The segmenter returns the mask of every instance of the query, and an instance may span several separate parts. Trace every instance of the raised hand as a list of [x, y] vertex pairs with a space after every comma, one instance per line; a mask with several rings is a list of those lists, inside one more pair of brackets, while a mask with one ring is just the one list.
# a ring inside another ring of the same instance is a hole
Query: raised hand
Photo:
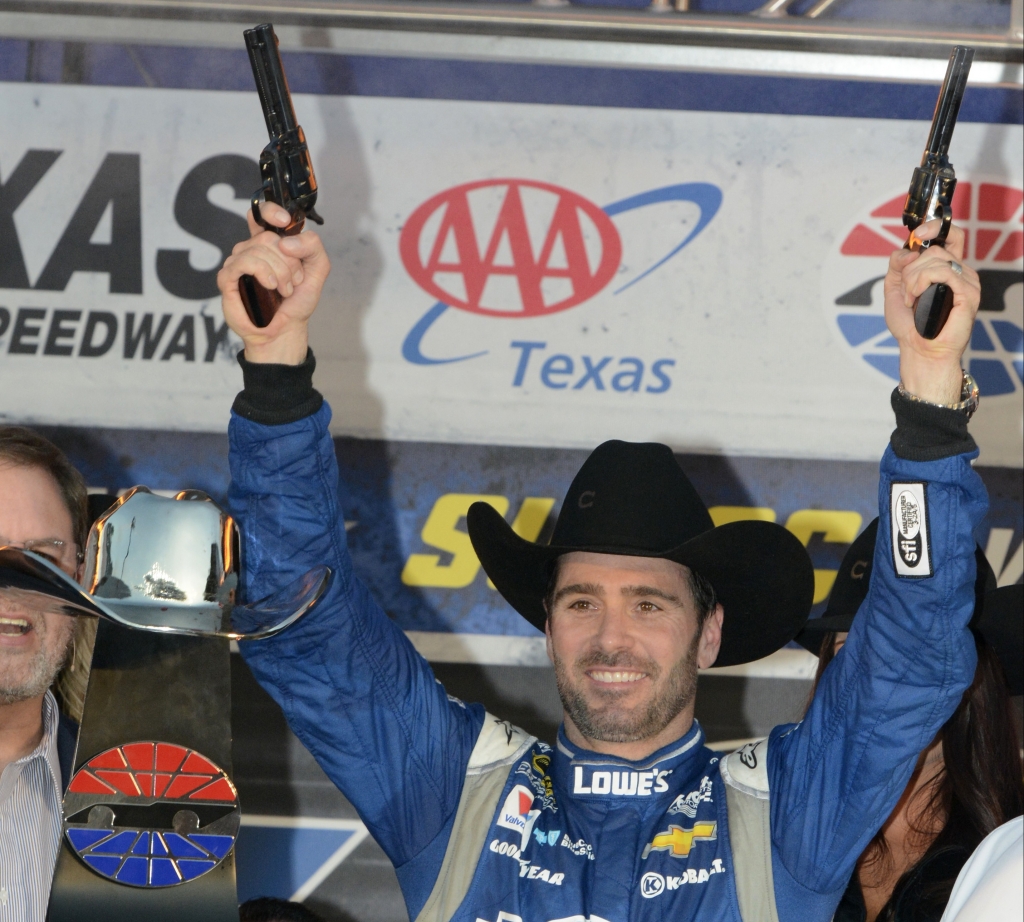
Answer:
[[[980, 303], [981, 291], [978, 274], [963, 262], [964, 232], [953, 224], [944, 247], [930, 247], [922, 251], [900, 250], [892, 254], [884, 285], [886, 323], [900, 347], [900, 374], [905, 390], [922, 400], [937, 404], [954, 404], [959, 402], [962, 382], [961, 358], [970, 340], [975, 317]], [[952, 312], [936, 339], [928, 340], [919, 335], [915, 327], [913, 306], [916, 299], [933, 283], [944, 283], [952, 289], [954, 298]], [[933, 220], [917, 228], [913, 235], [920, 240], [930, 240], [939, 232], [940, 220]], [[961, 272], [957, 274], [950, 262], [960, 265]]]
[[[282, 237], [257, 225], [250, 211], [247, 216], [251, 237], [237, 244], [217, 276], [225, 319], [229, 326], [244, 341], [246, 360], [256, 363], [300, 364], [306, 358], [308, 343], [308, 321], [316, 307], [330, 269], [330, 263], [319, 236], [308, 229], [297, 235]], [[276, 289], [284, 298], [269, 326], [261, 328], [254, 325], [249, 318], [238, 290], [238, 279], [245, 274], [252, 275], [268, 290]], [[261, 213], [268, 222], [283, 229], [292, 219], [285, 209], [273, 203], [261, 204]]]

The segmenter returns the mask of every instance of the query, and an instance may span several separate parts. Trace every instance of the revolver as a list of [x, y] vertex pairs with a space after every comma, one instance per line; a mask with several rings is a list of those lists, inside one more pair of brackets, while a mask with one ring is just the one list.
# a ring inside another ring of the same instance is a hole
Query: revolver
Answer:
[[[252, 196], [251, 205], [254, 220], [264, 228], [283, 236], [301, 233], [307, 218], [321, 225], [324, 219], [316, 213], [317, 185], [304, 133], [297, 123], [273, 25], [263, 24], [243, 32], [270, 139], [258, 158], [262, 185]], [[265, 327], [271, 321], [283, 299], [278, 291], [265, 289], [253, 276], [243, 275], [239, 280], [239, 292], [250, 319], [257, 327]], [[266, 222], [260, 211], [260, 202], [272, 202], [287, 209], [292, 219], [288, 227], [280, 228]]]
[[[951, 204], [957, 180], [954, 169], [948, 158], [948, 151], [975, 52], [973, 48], [955, 45], [951, 55], [934, 113], [926, 147], [919, 167], [915, 168], [902, 217], [903, 224], [912, 231], [904, 247], [915, 251], [945, 244], [952, 220]], [[934, 339], [944, 326], [953, 305], [953, 292], [946, 284], [934, 283], [915, 302], [915, 327], [923, 338]], [[941, 218], [942, 224], [938, 236], [928, 241], [919, 241], [914, 233], [918, 226], [935, 218]]]

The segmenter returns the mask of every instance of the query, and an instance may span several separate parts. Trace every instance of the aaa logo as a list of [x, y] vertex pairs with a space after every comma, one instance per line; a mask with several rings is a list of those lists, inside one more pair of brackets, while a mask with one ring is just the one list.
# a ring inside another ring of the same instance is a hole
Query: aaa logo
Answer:
[[[994, 182], [960, 181], [953, 202], [954, 219], [966, 234], [965, 258], [978, 270], [982, 287], [982, 301], [965, 362], [985, 397], [1021, 392], [1024, 377], [1024, 239], [1022, 208], [1024, 190]], [[853, 349], [865, 362], [893, 380], [899, 379], [897, 342], [888, 334], [883, 314], [882, 283], [890, 254], [904, 245], [908, 232], [901, 222], [905, 192], [882, 203], [858, 220], [826, 262], [823, 285], [826, 306], [844, 343]]]
[[573, 191], [548, 183], [519, 179], [473, 181], [436, 194], [414, 211], [403, 228], [399, 244], [401, 259], [410, 276], [430, 295], [447, 305], [483, 315], [533, 317], [566, 310], [594, 296], [610, 282], [620, 263], [622, 247], [617, 228], [602, 209]]

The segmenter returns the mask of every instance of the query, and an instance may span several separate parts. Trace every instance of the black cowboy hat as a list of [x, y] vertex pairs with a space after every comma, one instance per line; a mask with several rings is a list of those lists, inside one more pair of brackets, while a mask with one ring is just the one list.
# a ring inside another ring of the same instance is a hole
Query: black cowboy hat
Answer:
[[468, 533], [484, 569], [503, 597], [529, 622], [543, 631], [547, 617], [544, 601], [554, 562], [561, 555], [575, 551], [669, 559], [691, 568], [710, 582], [725, 612], [722, 643], [716, 666], [735, 665], [763, 658], [785, 645], [804, 625], [813, 600], [813, 567], [801, 542], [781, 526], [763, 521], [739, 521], [715, 527], [704, 503], [678, 464], [670, 448], [662, 444], [607, 441], [594, 450], [575, 477], [566, 496], [549, 545], [534, 544], [519, 537], [491, 505], [475, 502], [467, 514]]
[[[970, 625], [995, 651], [1004, 669], [1012, 695], [1024, 694], [1024, 666], [1020, 657], [1024, 636], [1021, 613], [1024, 606], [1024, 588], [1020, 585], [996, 588], [996, 577], [983, 551], [978, 546], [975, 551], [977, 574], [975, 584], [975, 610]], [[848, 632], [860, 607], [867, 595], [879, 522], [876, 517], [853, 542], [843, 558], [823, 616], [808, 621], [795, 640], [812, 654], [819, 655], [824, 636], [830, 632]]]

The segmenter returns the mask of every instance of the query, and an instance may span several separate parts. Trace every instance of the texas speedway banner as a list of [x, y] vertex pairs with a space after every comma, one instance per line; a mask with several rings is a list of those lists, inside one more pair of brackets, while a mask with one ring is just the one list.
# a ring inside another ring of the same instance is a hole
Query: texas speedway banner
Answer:
[[[902, 243], [900, 204], [926, 132], [929, 102], [911, 119], [863, 117], [854, 104], [806, 106], [798, 114], [696, 100], [685, 109], [342, 95], [307, 78], [292, 81], [318, 90], [295, 98], [317, 165], [324, 239], [335, 267], [313, 329], [318, 384], [332, 403], [346, 490], [344, 501], [357, 566], [388, 610], [431, 657], [537, 663], [536, 635], [489, 588], [464, 535], [463, 513], [474, 497], [488, 497], [526, 537], [542, 537], [585, 450], [607, 437], [665, 440], [679, 451], [718, 519], [764, 516], [787, 525], [812, 549], [820, 601], [848, 542], [875, 514], [876, 465], [890, 432], [896, 350], [881, 317], [880, 284], [888, 255]], [[240, 236], [265, 132], [255, 95], [249, 90], [120, 86], [116, 68], [95, 81], [115, 86], [0, 83], [0, 184], [0, 411], [6, 419], [77, 428], [56, 430], [98, 488], [226, 489], [222, 432], [239, 382], [234, 341], [220, 318], [214, 276], [224, 255]], [[961, 177], [955, 208], [969, 235], [969, 258], [983, 272], [985, 299], [967, 360], [985, 395], [973, 428], [995, 503], [980, 539], [1005, 583], [1021, 573], [1022, 209], [1022, 133], [1018, 114], [972, 114], [969, 99], [951, 151]], [[143, 47], [134, 49], [154, 83], [164, 74]], [[236, 55], [237, 87], [249, 85], [248, 64]], [[202, 60], [191, 85], [202, 88], [209, 72]]]
[[[336, 433], [383, 439], [578, 448], [612, 437], [664, 440], [681, 451], [863, 461], [878, 459], [892, 425], [888, 398], [897, 376], [897, 352], [882, 320], [880, 283], [889, 253], [901, 245], [900, 204], [928, 126], [922, 121], [751, 112], [697, 111], [329, 95], [298, 95], [296, 105], [317, 166], [324, 237], [335, 268], [313, 330], [320, 386], [334, 407]], [[238, 382], [231, 339], [219, 315], [214, 276], [218, 264], [244, 229], [241, 217], [256, 183], [255, 157], [266, 140], [255, 92], [2, 83], [0, 87], [0, 176], [4, 192], [0, 223], [0, 413], [12, 420], [220, 432]], [[969, 232], [969, 259], [983, 271], [986, 298], [966, 363], [981, 385], [983, 404], [973, 426], [986, 465], [1022, 465], [1022, 130], [1019, 124], [963, 121], [951, 149], [961, 179], [955, 210]]]

